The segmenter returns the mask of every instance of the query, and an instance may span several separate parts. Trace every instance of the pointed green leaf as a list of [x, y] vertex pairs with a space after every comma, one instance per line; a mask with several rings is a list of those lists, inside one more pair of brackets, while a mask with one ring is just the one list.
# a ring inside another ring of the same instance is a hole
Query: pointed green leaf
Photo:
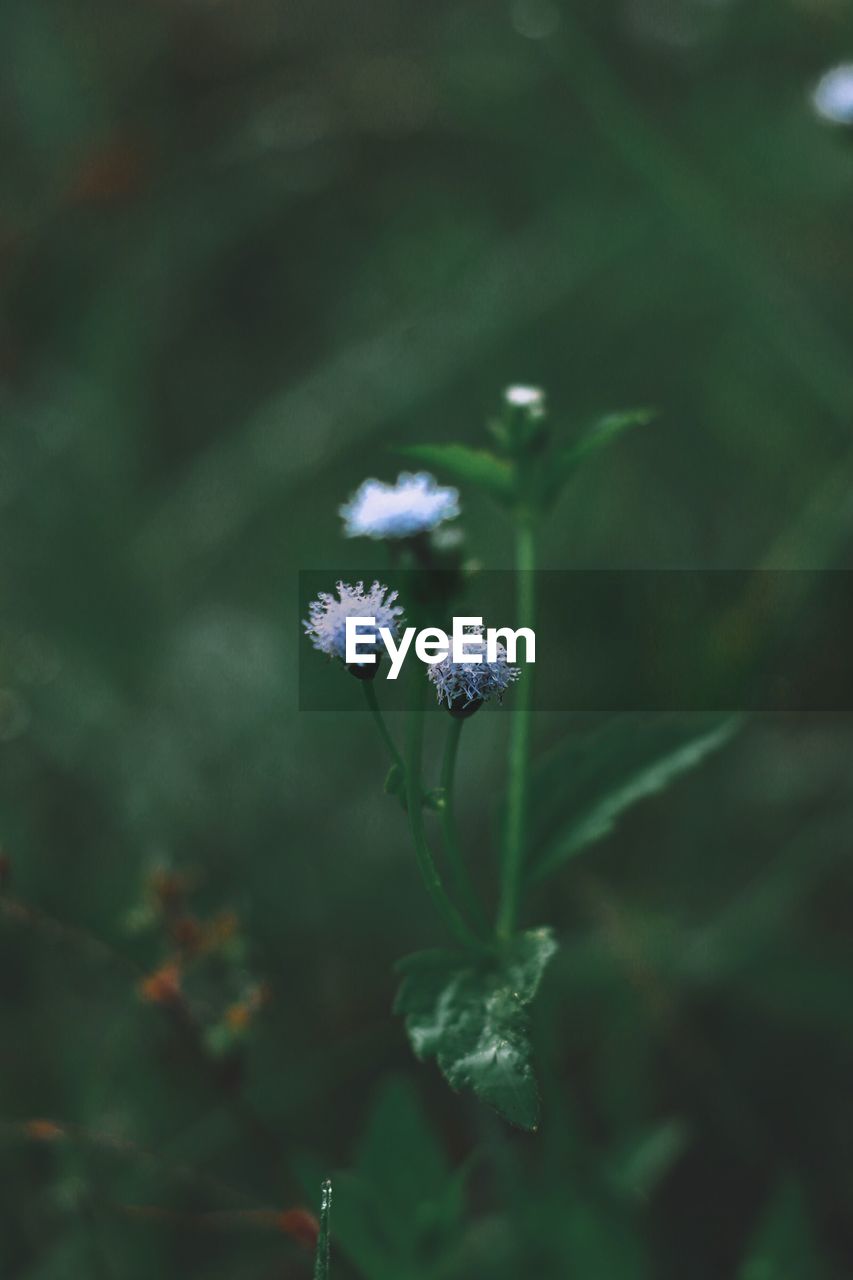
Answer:
[[418, 1215], [427, 1214], [444, 1193], [450, 1172], [448, 1160], [425, 1114], [419, 1098], [412, 1084], [404, 1078], [393, 1078], [385, 1084], [377, 1100], [357, 1155], [357, 1172], [381, 1194], [389, 1214], [400, 1222], [409, 1239], [417, 1236]]
[[562, 485], [582, 462], [608, 445], [632, 427], [646, 425], [654, 419], [656, 413], [648, 408], [613, 413], [603, 416], [574, 443], [556, 452], [549, 462], [544, 484], [544, 497], [546, 502], [555, 499]]
[[414, 445], [400, 448], [398, 452], [415, 461], [437, 469], [453, 479], [476, 486], [500, 501], [507, 501], [512, 497], [514, 485], [513, 471], [511, 465], [487, 450], [476, 450], [458, 443]]
[[382, 1085], [357, 1153], [354, 1172], [336, 1177], [336, 1240], [340, 1251], [352, 1261], [360, 1273], [384, 1280], [423, 1274], [451, 1252], [457, 1243], [470, 1164], [453, 1171], [416, 1090], [406, 1078], [394, 1077]]
[[446, 1079], [454, 1089], [470, 1089], [512, 1123], [526, 1129], [536, 1128], [540, 1101], [532, 1068], [526, 1009], [537, 992], [544, 971], [557, 946], [550, 929], [541, 928], [519, 935], [501, 954], [478, 961], [461, 952], [439, 951], [415, 953], [397, 965], [403, 976], [394, 1010], [404, 1015], [407, 1032], [415, 1054], [422, 1059], [435, 1058]]
[[[537, 881], [610, 832], [622, 814], [642, 799], [660, 791], [730, 740], [741, 725], [741, 718], [729, 715], [699, 715], [693, 716], [614, 717], [593, 733], [575, 734], [552, 750], [535, 770], [533, 808], [541, 837], [545, 833], [542, 852], [533, 863], [532, 878]], [[555, 823], [554, 802], [560, 804], [560, 820]]]
[[647, 1248], [634, 1221], [627, 1215], [597, 1199], [580, 1195], [573, 1204], [571, 1196], [558, 1194], [551, 1200], [551, 1234], [557, 1237], [556, 1253], [562, 1263], [558, 1275], [580, 1280], [650, 1280]]
[[380, 1191], [357, 1173], [338, 1173], [335, 1182], [335, 1229], [336, 1247], [342, 1256], [351, 1263], [359, 1275], [369, 1276], [374, 1280], [394, 1280], [411, 1265], [411, 1250], [406, 1247], [401, 1260], [400, 1240], [407, 1246], [407, 1239], [404, 1234], [406, 1227], [386, 1205]]

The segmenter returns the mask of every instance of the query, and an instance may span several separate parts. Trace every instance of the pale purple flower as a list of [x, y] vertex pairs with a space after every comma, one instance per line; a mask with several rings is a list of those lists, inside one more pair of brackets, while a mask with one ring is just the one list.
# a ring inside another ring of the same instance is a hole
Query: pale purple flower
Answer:
[[834, 67], [823, 75], [813, 92], [812, 99], [815, 108], [819, 115], [832, 123], [846, 125], [853, 125], [853, 63], [845, 63]]
[[[338, 598], [323, 591], [309, 604], [309, 619], [303, 621], [303, 626], [315, 649], [346, 662], [346, 618], [351, 617], [363, 618], [370, 617], [376, 619], [373, 629], [376, 648], [380, 645], [379, 627], [386, 627], [396, 640], [399, 633], [399, 623], [404, 611], [396, 602], [398, 594], [375, 580], [367, 591], [362, 581], [352, 585], [339, 581], [337, 585]], [[361, 629], [360, 648], [370, 647], [370, 633], [368, 629]]]
[[456, 488], [439, 486], [433, 476], [425, 472], [415, 473], [402, 472], [393, 486], [372, 478], [365, 480], [348, 502], [339, 508], [344, 524], [344, 534], [349, 537], [364, 536], [376, 539], [400, 539], [431, 531], [440, 524], [459, 515], [459, 494]]
[[494, 699], [501, 701], [503, 693], [521, 675], [520, 668], [508, 664], [504, 644], [497, 643], [497, 660], [489, 663], [486, 658], [486, 641], [481, 628], [471, 628], [465, 643], [466, 651], [482, 654], [482, 662], [453, 662], [450, 656], [428, 667], [428, 678], [435, 686], [438, 703], [445, 702], [448, 708], [458, 714], [477, 709], [481, 703]]

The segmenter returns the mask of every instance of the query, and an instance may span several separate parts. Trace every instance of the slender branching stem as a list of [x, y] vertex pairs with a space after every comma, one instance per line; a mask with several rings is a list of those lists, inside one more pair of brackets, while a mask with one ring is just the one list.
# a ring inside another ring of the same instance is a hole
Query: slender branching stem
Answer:
[[486, 919], [460, 848], [455, 815], [455, 774], [459, 747], [464, 720], [460, 718], [450, 717], [445, 745], [440, 782], [443, 793], [443, 799], [440, 814], [441, 825], [448, 865], [455, 889], [466, 910], [478, 929], [484, 932], [489, 932]]
[[407, 742], [406, 779], [407, 807], [411, 832], [418, 864], [425, 886], [434, 905], [450, 931], [459, 943], [468, 948], [483, 950], [485, 945], [472, 931], [446, 892], [427, 841], [424, 824], [421, 778], [422, 767], [423, 709], [422, 692], [417, 688], [410, 714]]
[[[504, 939], [510, 937], [515, 930], [520, 902], [525, 853], [529, 783], [532, 707], [532, 669], [528, 666], [519, 681], [510, 718], [508, 776], [501, 878], [501, 894], [497, 922], [497, 934]], [[535, 573], [536, 553], [534, 524], [531, 516], [523, 514], [519, 517], [516, 536], [516, 559], [519, 627], [535, 627]]]
[[401, 775], [405, 775], [405, 766], [401, 755], [388, 728], [379, 706], [373, 682], [366, 680], [361, 682], [367, 704], [376, 725], [393, 763], [401, 771]]

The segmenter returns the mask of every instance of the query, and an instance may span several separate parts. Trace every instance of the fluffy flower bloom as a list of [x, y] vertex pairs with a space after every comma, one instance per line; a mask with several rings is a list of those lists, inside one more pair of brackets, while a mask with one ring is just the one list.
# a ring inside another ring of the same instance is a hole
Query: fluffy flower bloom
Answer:
[[458, 712], [475, 708], [484, 702], [496, 697], [501, 702], [503, 693], [509, 685], [519, 678], [520, 668], [508, 665], [505, 646], [497, 644], [497, 661], [491, 662], [486, 661], [486, 641], [480, 628], [472, 628], [466, 641], [466, 649], [470, 652], [482, 654], [482, 661], [454, 663], [450, 656], [428, 667], [428, 677], [435, 686], [438, 702], [444, 701], [449, 709]]
[[[351, 617], [375, 617], [374, 635], [377, 647], [380, 643], [379, 628], [386, 627], [394, 637], [398, 637], [398, 624], [403, 615], [403, 608], [395, 603], [398, 594], [375, 580], [368, 591], [361, 580], [354, 585], [338, 581], [337, 586], [338, 599], [328, 592], [320, 592], [315, 600], [309, 604], [309, 620], [303, 620], [303, 626], [315, 649], [346, 662], [346, 618]], [[361, 633], [360, 646], [367, 649], [369, 633], [366, 629]]]
[[373, 538], [404, 538], [432, 530], [441, 523], [459, 515], [459, 493], [455, 488], [439, 486], [433, 476], [423, 472], [415, 474], [402, 472], [394, 485], [390, 485], [373, 478], [365, 480], [349, 501], [339, 509], [345, 524], [345, 536], [365, 536]]
[[820, 116], [834, 123], [849, 125], [853, 124], [853, 63], [839, 65], [827, 72], [820, 80], [813, 94], [813, 104]]
[[504, 393], [505, 402], [515, 408], [526, 409], [529, 414], [534, 417], [542, 417], [545, 412], [545, 394], [543, 390], [537, 387], [517, 384], [509, 386]]

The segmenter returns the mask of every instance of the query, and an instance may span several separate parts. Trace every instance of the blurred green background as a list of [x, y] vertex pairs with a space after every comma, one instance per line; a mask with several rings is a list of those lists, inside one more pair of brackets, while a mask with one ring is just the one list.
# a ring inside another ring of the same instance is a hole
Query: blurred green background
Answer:
[[[385, 759], [361, 717], [297, 713], [298, 569], [383, 563], [377, 552], [341, 542], [337, 507], [366, 475], [395, 476], [394, 445], [454, 437], [476, 444], [508, 381], [545, 385], [557, 429], [569, 431], [599, 411], [652, 404], [659, 418], [589, 466], [547, 525], [545, 567], [848, 567], [853, 539], [853, 253], [853, 132], [818, 119], [809, 97], [820, 74], [853, 54], [849, 0], [370, 0], [138, 0], [5, 0], [0, 13], [0, 281], [0, 513], [0, 881], [2, 1280], [308, 1277], [311, 1257], [269, 1212], [314, 1203], [326, 1172], [339, 1178], [336, 1278], [812, 1280], [853, 1275], [852, 729], [847, 721], [755, 721], [730, 749], [631, 816], [528, 906], [528, 922], [553, 921], [562, 942], [535, 1015], [544, 1111], [540, 1134], [520, 1135], [413, 1059], [391, 1007], [396, 957], [444, 941], [419, 884], [400, 809], [380, 794]], [[461, 768], [461, 814], [479, 879], [489, 891], [506, 722], [491, 714], [471, 723]], [[492, 568], [509, 565], [509, 532], [481, 496], [462, 493], [470, 550]], [[202, 951], [187, 1021], [167, 1003], [175, 932]], [[544, 742], [572, 727], [544, 714], [536, 730]]]

